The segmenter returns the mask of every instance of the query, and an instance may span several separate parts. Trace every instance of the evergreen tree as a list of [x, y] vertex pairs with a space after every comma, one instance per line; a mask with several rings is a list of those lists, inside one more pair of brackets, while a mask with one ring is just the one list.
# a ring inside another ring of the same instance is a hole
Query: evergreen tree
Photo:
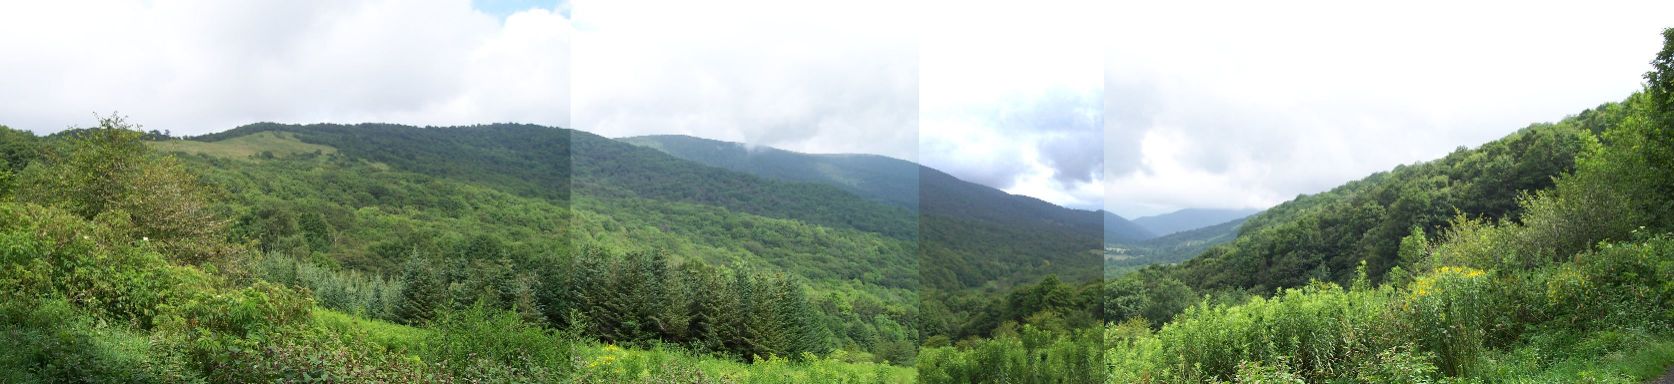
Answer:
[[725, 348], [748, 361], [752, 361], [757, 357], [765, 357], [768, 352], [764, 345], [767, 338], [768, 328], [766, 316], [750, 316], [760, 312], [762, 298], [756, 280], [747, 272], [737, 271], [733, 277], [730, 292], [737, 298], [727, 310], [723, 311], [723, 319], [727, 319], [723, 329], [727, 331], [722, 336]]
[[612, 287], [612, 273], [605, 253], [595, 248], [586, 248], [572, 262], [574, 266], [569, 285], [571, 304], [576, 310], [575, 314], [581, 317], [569, 321], [587, 324], [592, 335], [606, 341], [612, 341], [615, 327], [620, 319], [609, 307], [609, 303], [616, 288]]
[[732, 287], [714, 270], [702, 264], [689, 263], [682, 266], [684, 285], [687, 295], [690, 299], [687, 303], [688, 312], [686, 331], [690, 338], [689, 344], [701, 351], [723, 351], [727, 346], [725, 337], [732, 333], [729, 326], [726, 322], [728, 309], [734, 308], [736, 295], [731, 291]]
[[801, 358], [804, 353], [826, 353], [825, 328], [811, 306], [801, 285], [787, 278], [780, 278], [778, 286], [783, 298], [778, 315], [782, 324], [787, 327], [784, 354], [794, 358]]
[[445, 282], [440, 274], [422, 257], [413, 257], [405, 265], [401, 280], [404, 286], [400, 303], [396, 306], [396, 316], [403, 323], [412, 325], [423, 324], [434, 319], [439, 309], [451, 305]]

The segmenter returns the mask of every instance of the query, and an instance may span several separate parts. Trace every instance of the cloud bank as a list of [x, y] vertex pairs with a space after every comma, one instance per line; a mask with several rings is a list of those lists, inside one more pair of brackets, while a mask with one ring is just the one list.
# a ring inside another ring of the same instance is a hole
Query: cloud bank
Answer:
[[570, 22], [563, 16], [548, 9], [527, 9], [499, 18], [477, 10], [466, 0], [379, 1], [116, 1], [84, 4], [77, 2], [17, 2], [0, 6], [0, 67], [8, 69], [0, 74], [0, 124], [42, 133], [91, 124], [94, 113], [121, 112], [148, 129], [169, 130], [177, 134], [204, 134], [258, 121], [297, 122], [386, 122], [426, 125], [445, 125], [511, 121], [568, 126]]
[[1372, 4], [1310, 1], [1284, 4], [1235, 2], [1154, 2], [1130, 5], [1107, 21], [1105, 84], [1107, 206], [1121, 215], [1140, 216], [1187, 208], [1265, 208], [1305, 193], [1314, 193], [1397, 165], [1438, 158], [1459, 146], [1472, 146], [1501, 137], [1531, 123], [1554, 121], [1604, 102], [1621, 100], [1637, 89], [1648, 62], [1660, 46], [1660, 32], [1674, 8], [1667, 4], [1606, 2], [1560, 6], [1526, 3], [1499, 4], [1442, 2]]
[[1103, 58], [1098, 48], [1098, 25], [1103, 9], [1092, 3], [1042, 2], [1023, 7], [988, 4], [940, 8], [928, 18], [921, 46], [920, 104], [920, 156], [923, 163], [970, 181], [1072, 207], [1094, 209], [1103, 205], [1104, 155]]

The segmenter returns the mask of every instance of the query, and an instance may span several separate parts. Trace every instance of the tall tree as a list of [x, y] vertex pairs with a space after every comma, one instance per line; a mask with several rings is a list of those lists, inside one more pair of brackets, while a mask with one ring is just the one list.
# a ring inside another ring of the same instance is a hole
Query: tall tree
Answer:
[[191, 174], [173, 157], [151, 154], [141, 140], [142, 132], [119, 116], [100, 117], [98, 127], [68, 131], [63, 151], [50, 151], [44, 155], [43, 165], [26, 168], [19, 179], [26, 187], [20, 199], [45, 205], [57, 206], [87, 218], [106, 214], [106, 220], [120, 222], [137, 237], [146, 239], [181, 261], [195, 264], [222, 261], [243, 249], [226, 241], [228, 221], [221, 219], [210, 205], [212, 190]]
[[396, 315], [403, 323], [414, 325], [427, 323], [435, 318], [439, 309], [451, 305], [446, 283], [440, 273], [424, 258], [414, 256], [405, 264], [402, 279], [404, 286], [401, 299], [396, 308]]

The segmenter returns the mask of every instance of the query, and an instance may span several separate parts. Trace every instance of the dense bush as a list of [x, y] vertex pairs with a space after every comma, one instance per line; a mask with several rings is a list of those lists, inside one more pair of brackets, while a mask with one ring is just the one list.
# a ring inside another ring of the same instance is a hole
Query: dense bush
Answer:
[[1098, 383], [1105, 381], [1104, 347], [1098, 328], [1066, 329], [1042, 329], [1033, 324], [1025, 324], [1019, 330], [1010, 322], [995, 337], [988, 339], [971, 339], [954, 346], [926, 347], [921, 350], [915, 366], [921, 383]]

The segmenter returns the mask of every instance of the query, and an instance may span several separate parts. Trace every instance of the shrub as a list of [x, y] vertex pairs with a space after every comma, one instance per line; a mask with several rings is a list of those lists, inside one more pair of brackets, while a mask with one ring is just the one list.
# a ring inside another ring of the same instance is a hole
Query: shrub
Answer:
[[1258, 362], [1242, 362], [1238, 367], [1235, 382], [1239, 384], [1302, 384], [1306, 382], [1298, 376], [1290, 372], [1288, 367], [1283, 364], [1265, 365]]
[[510, 381], [559, 382], [570, 373], [571, 342], [566, 338], [523, 321], [517, 313], [490, 309], [478, 304], [459, 311], [448, 310], [440, 312], [430, 328], [432, 332], [422, 347], [422, 355], [431, 362], [447, 368], [462, 380], [494, 382]]

